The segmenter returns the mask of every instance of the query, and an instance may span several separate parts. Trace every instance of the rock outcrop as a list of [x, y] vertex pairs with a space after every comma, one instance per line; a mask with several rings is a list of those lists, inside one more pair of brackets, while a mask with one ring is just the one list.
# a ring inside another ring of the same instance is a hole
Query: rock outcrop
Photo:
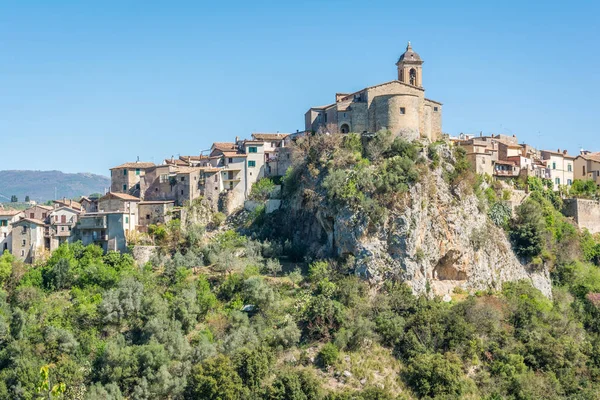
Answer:
[[387, 217], [380, 225], [373, 227], [366, 215], [346, 209], [334, 209], [321, 200], [321, 196], [307, 188], [285, 204], [284, 219], [294, 227], [294, 240], [303, 242], [311, 254], [318, 257], [337, 256], [353, 256], [355, 273], [376, 283], [392, 277], [399, 277], [408, 283], [415, 293], [444, 296], [453, 292], [457, 287], [470, 292], [491, 289], [501, 289], [503, 282], [527, 279], [546, 296], [551, 297], [551, 284], [548, 271], [543, 268], [534, 269], [521, 262], [513, 252], [505, 231], [493, 224], [484, 212], [480, 211], [478, 197], [458, 188], [451, 188], [442, 177], [443, 169], [439, 168], [423, 177], [403, 198], [402, 204], [389, 211]]

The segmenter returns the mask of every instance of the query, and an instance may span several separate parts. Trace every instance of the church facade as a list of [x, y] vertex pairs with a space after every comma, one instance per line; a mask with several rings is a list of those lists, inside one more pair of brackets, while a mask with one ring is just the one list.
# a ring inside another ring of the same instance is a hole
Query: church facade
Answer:
[[312, 107], [305, 113], [305, 127], [306, 131], [337, 133], [362, 132], [376, 132], [383, 129], [390, 130], [395, 135], [411, 140], [426, 138], [432, 141], [438, 140], [442, 134], [442, 103], [425, 98], [425, 91], [422, 85], [423, 80], [422, 71], [423, 61], [418, 54], [414, 52], [409, 41], [405, 52], [401, 55], [396, 64], [397, 68], [397, 79], [392, 81], [369, 87], [353, 93], [336, 93], [335, 103], [319, 107]]

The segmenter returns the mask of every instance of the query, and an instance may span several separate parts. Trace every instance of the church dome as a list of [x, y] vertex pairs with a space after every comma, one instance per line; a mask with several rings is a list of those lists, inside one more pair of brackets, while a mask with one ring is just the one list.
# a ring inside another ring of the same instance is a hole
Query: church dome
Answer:
[[422, 61], [419, 55], [415, 52], [413, 50], [409, 41], [406, 50], [400, 57], [398, 61], [399, 62], [422, 62]]

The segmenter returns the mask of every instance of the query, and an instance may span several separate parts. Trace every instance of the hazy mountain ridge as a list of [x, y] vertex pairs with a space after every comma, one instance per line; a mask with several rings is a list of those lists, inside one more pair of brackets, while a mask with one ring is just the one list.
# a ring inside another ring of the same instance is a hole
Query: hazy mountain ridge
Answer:
[[16, 170], [4, 170], [0, 172], [0, 201], [10, 201], [11, 196], [16, 195], [20, 202], [24, 200], [25, 196], [29, 196], [31, 200], [42, 201], [46, 201], [55, 198], [55, 195], [60, 198], [64, 197], [71, 198], [94, 193], [103, 193], [110, 185], [110, 178], [100, 175], [89, 173], [65, 173], [56, 170], [48, 171]]

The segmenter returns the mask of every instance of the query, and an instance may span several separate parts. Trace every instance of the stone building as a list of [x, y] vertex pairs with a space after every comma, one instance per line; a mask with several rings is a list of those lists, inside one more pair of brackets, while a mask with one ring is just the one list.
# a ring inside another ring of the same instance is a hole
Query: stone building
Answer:
[[123, 218], [122, 224], [125, 234], [135, 230], [138, 223], [138, 204], [141, 200], [137, 197], [122, 193], [114, 193], [110, 192], [98, 200], [98, 205], [99, 213], [121, 213]]
[[585, 180], [593, 180], [596, 184], [600, 186], [600, 152], [593, 153], [591, 152], [582, 150], [579, 156], [576, 157], [574, 161], [574, 179]]
[[13, 223], [17, 222], [21, 218], [24, 216], [24, 212], [17, 210], [12, 210], [0, 208], [0, 255], [5, 251], [12, 252], [12, 237]]
[[44, 252], [44, 236], [45, 226], [44, 222], [37, 219], [27, 218], [23, 218], [13, 223], [12, 238], [12, 254], [17, 258], [27, 263], [35, 263]]
[[434, 141], [440, 139], [442, 135], [442, 103], [425, 98], [425, 90], [423, 86], [423, 60], [412, 48], [409, 42], [405, 52], [401, 55], [396, 64], [397, 68], [397, 79], [350, 93], [336, 93], [335, 102], [324, 106], [310, 108], [305, 115], [305, 130], [316, 132], [321, 131], [333, 133], [364, 132], [376, 132], [383, 129], [389, 130], [395, 135], [404, 137], [409, 140], [424, 138]]
[[70, 241], [73, 228], [75, 227], [81, 212], [75, 209], [65, 206], [55, 208], [50, 214], [45, 229], [45, 248], [52, 251], [59, 247], [62, 244]]
[[53, 207], [42, 205], [36, 205], [23, 211], [25, 217], [30, 219], [34, 219], [46, 222], [48, 217], [50, 213], [53, 209]]
[[265, 143], [263, 147], [265, 159], [264, 161], [265, 167], [264, 175], [268, 177], [283, 176], [291, 164], [291, 148], [289, 147], [290, 139], [290, 134], [286, 133], [251, 133], [252, 140]]
[[139, 227], [143, 230], [152, 224], [163, 224], [168, 223], [171, 219], [171, 215], [174, 208], [174, 201], [165, 200], [167, 201], [143, 201], [138, 204], [138, 208], [139, 216], [138, 221]]
[[140, 188], [139, 184], [141, 179], [145, 174], [147, 169], [154, 167], [156, 164], [149, 162], [143, 162], [137, 161], [133, 162], [125, 163], [110, 169], [111, 173], [111, 192], [116, 193], [125, 193], [139, 196]]

